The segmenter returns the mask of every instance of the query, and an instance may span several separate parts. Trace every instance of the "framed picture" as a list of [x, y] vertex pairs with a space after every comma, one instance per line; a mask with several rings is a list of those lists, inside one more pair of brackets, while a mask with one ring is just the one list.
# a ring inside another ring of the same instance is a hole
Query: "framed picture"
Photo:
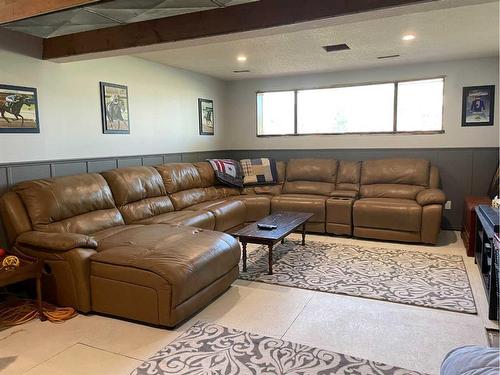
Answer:
[[37, 96], [37, 92], [36, 88], [6, 85], [0, 85], [0, 133], [40, 133]]
[[130, 131], [128, 96], [128, 91], [127, 86], [103, 82], [100, 82], [101, 106], [102, 115], [103, 133], [106, 134], [129, 134]]
[[494, 123], [494, 105], [495, 85], [488, 85], [486, 86], [463, 87], [462, 117], [462, 126], [492, 126]]
[[198, 99], [199, 121], [199, 135], [214, 135], [214, 115], [213, 100], [203, 99]]

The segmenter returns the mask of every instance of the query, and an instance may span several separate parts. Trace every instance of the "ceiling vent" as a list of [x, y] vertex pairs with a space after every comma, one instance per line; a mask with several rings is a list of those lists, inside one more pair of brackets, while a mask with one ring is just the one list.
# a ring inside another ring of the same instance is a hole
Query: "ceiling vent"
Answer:
[[246, 69], [247, 70], [234, 70], [233, 73], [238, 73], [236, 74], [241, 73], [250, 73], [250, 70]]
[[398, 54], [393, 54], [395, 55], [391, 55], [381, 56], [377, 57], [377, 59], [387, 59], [400, 57], [400, 55]]
[[327, 52], [334, 52], [346, 50], [350, 50], [350, 48], [347, 44], [343, 43], [343, 44], [330, 45], [321, 47]]

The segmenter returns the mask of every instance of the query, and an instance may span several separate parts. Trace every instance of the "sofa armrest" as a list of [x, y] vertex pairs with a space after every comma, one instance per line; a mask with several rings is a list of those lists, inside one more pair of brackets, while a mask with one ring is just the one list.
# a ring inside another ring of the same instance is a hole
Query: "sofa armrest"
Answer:
[[446, 197], [443, 191], [438, 189], [427, 189], [422, 191], [421, 191], [417, 194], [416, 199], [417, 203], [422, 206], [424, 206], [432, 204], [444, 204], [446, 200]]
[[66, 251], [77, 248], [85, 248], [96, 249], [98, 245], [97, 241], [92, 237], [86, 235], [74, 233], [54, 233], [34, 231], [30, 231], [22, 234], [17, 238], [16, 242], [21, 245], [25, 245], [53, 251]]
[[351, 190], [335, 190], [330, 193], [330, 196], [334, 198], [350, 198], [355, 199], [357, 198], [359, 194], [357, 191]]

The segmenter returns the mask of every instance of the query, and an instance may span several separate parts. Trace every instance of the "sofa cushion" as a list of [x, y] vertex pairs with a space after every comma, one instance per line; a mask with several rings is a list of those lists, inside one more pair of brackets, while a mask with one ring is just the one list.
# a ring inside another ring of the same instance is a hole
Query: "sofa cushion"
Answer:
[[287, 194], [328, 195], [335, 189], [335, 184], [337, 168], [337, 161], [329, 159], [293, 159], [288, 162], [286, 170], [286, 180], [283, 187], [283, 194]]
[[278, 174], [276, 164], [274, 160], [266, 158], [260, 158], [256, 159], [243, 159], [240, 161], [244, 177], [243, 183], [245, 186], [249, 185], [253, 185], [274, 184], [278, 182]]
[[147, 218], [136, 222], [133, 224], [163, 224], [182, 225], [195, 227], [212, 230], [215, 228], [215, 216], [211, 212], [205, 211], [174, 211]]
[[115, 206], [112, 193], [105, 179], [100, 174], [84, 174], [80, 175], [22, 182], [16, 186], [15, 190], [21, 198], [30, 218], [34, 230], [49, 232], [70, 232], [84, 234], [88, 234], [111, 227], [124, 224], [122, 216]]
[[[110, 271], [103, 267], [95, 267], [97, 263], [112, 266], [123, 266], [122, 277], [126, 279], [126, 268], [140, 269], [159, 276], [171, 287], [171, 305], [176, 306], [185, 301], [227, 273], [238, 264], [240, 256], [240, 248], [238, 243], [233, 237], [219, 232], [207, 231], [195, 228], [174, 226], [163, 224], [156, 224], [133, 228], [120, 232], [101, 241], [98, 248], [98, 253], [91, 257], [91, 276], [97, 276], [103, 278], [114, 278]], [[133, 279], [128, 281], [134, 283]]]
[[361, 161], [348, 161], [342, 160], [339, 161], [337, 174], [336, 187], [337, 190], [346, 190], [359, 191], [360, 184], [361, 170]]
[[354, 202], [353, 211], [353, 223], [355, 227], [361, 227], [387, 229], [414, 232], [419, 232], [421, 227], [421, 218], [422, 208], [414, 200], [389, 198], [363, 198]]
[[215, 217], [215, 230], [220, 231], [226, 231], [245, 223], [246, 215], [246, 209], [245, 205], [242, 201], [235, 199], [221, 199], [219, 200], [209, 201], [190, 206], [186, 209], [190, 211], [197, 211], [202, 210], [211, 212]]
[[362, 185], [360, 191], [361, 197], [368, 198], [391, 198], [410, 199], [415, 200], [418, 193], [426, 189], [422, 186], [415, 185], [397, 184], [372, 184], [370, 185]]
[[371, 160], [363, 161], [361, 173], [361, 185], [376, 184], [396, 184], [417, 185], [427, 187], [429, 183], [430, 163], [428, 160], [418, 159], [385, 159], [381, 160]]
[[196, 162], [198, 163], [193, 163], [194, 166], [197, 170], [200, 176], [201, 182], [200, 188], [201, 187], [208, 187], [213, 186], [216, 184], [216, 180], [214, 171], [212, 167], [209, 162]]
[[173, 211], [174, 209], [172, 202], [166, 193], [162, 178], [155, 168], [151, 167], [131, 167], [127, 168], [121, 168], [103, 172], [101, 173], [108, 183], [112, 191], [116, 203], [126, 223], [131, 223]]
[[245, 222], [254, 222], [259, 220], [270, 214], [271, 204], [271, 197], [264, 195], [241, 195], [232, 199], [241, 201], [245, 204], [246, 210], [246, 217]]
[[163, 180], [165, 188], [168, 194], [172, 194], [181, 191], [203, 187], [202, 179], [198, 170], [192, 163], [170, 163], [157, 166], [154, 167], [160, 174]]
[[324, 223], [326, 216], [325, 212], [326, 210], [326, 201], [330, 197], [315, 195], [293, 194], [285, 194], [273, 197], [271, 201], [271, 212], [286, 211], [290, 211], [310, 213], [315, 215], [308, 220], [309, 223]]

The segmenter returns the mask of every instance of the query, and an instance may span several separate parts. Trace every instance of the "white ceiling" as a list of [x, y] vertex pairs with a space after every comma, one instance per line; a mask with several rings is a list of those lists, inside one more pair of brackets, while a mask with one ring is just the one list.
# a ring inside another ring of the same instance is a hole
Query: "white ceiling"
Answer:
[[[356, 69], [401, 64], [492, 56], [499, 56], [499, 1], [442, 1], [430, 4], [408, 7], [407, 13], [398, 9], [398, 16], [380, 12], [365, 13], [362, 17], [338, 18], [305, 24], [300, 27], [286, 27], [258, 32], [234, 34], [229, 38], [207, 39], [192, 43], [165, 45], [162, 50], [137, 54], [141, 58], [172, 66], [194, 71], [227, 80], [263, 77], [281, 75]], [[326, 53], [321, 46], [346, 42], [352, 50], [330, 53]], [[401, 41], [401, 35], [412, 32], [418, 38], [409, 42]], [[378, 56], [401, 54], [400, 58], [377, 60]], [[238, 55], [247, 55], [248, 60], [242, 63], [235, 60]], [[251, 73], [235, 74], [233, 70], [249, 69]], [[472, 3], [477, 5], [462, 5]]]

